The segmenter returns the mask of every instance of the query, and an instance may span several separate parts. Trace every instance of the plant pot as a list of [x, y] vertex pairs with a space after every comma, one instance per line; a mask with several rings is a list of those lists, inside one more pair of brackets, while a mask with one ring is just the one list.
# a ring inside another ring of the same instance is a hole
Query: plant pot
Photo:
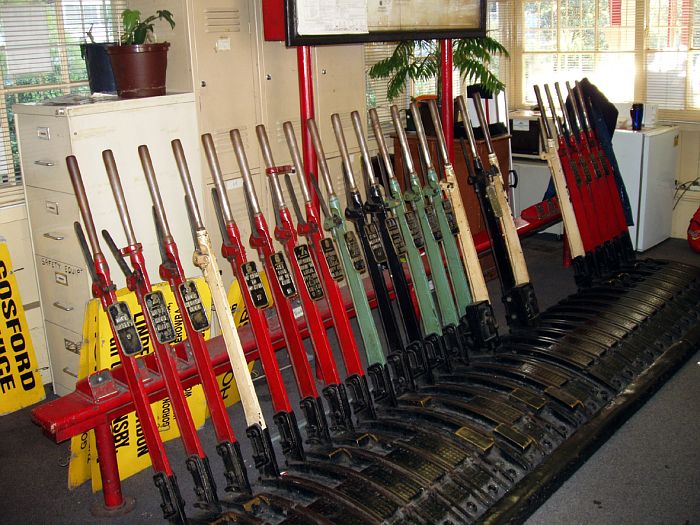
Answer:
[[137, 98], [164, 95], [166, 91], [167, 52], [170, 44], [166, 43], [135, 45], [120, 45], [109, 47], [107, 51], [110, 57], [116, 82], [118, 96], [122, 98]]
[[117, 90], [111, 63], [107, 48], [115, 44], [110, 43], [84, 43], [80, 45], [81, 51], [81, 55], [85, 61], [90, 90], [93, 93], [116, 93]]

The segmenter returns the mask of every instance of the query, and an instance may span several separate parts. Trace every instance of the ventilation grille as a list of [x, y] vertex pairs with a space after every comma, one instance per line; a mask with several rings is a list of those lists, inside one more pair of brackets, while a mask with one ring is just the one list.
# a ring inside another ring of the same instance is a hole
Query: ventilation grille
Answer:
[[217, 8], [215, 9], [207, 9], [204, 11], [205, 19], [205, 31], [208, 33], [235, 32], [240, 32], [241, 21], [240, 20], [240, 12], [238, 9], [228, 8]]

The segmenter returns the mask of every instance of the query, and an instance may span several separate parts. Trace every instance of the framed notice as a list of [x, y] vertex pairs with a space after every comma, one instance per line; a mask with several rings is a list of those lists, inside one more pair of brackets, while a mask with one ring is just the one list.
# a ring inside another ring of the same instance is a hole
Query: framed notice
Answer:
[[484, 36], [486, 31], [486, 0], [335, 0], [330, 2], [326, 0], [285, 0], [286, 43], [290, 46], [336, 44], [379, 41], [456, 38]]

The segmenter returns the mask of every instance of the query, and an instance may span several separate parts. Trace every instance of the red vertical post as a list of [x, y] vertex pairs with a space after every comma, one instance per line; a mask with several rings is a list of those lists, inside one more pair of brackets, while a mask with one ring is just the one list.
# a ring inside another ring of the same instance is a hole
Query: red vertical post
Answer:
[[99, 466], [102, 482], [104, 503], [107, 511], [120, 508], [124, 505], [124, 500], [122, 494], [116, 452], [110, 426], [108, 422], [104, 422], [95, 426], [94, 430], [99, 461]]
[[[297, 46], [297, 60], [299, 87], [300, 113], [301, 123], [302, 150], [304, 167], [306, 171], [307, 182], [310, 186], [309, 178], [311, 173], [316, 174], [317, 160], [315, 151], [311, 140], [311, 136], [306, 124], [307, 120], [315, 116], [312, 68], [311, 61], [310, 46]], [[318, 214], [319, 205], [317, 196], [314, 193], [313, 200], [313, 204]]]
[[442, 89], [441, 98], [442, 102], [441, 115], [448, 155], [451, 163], [454, 163], [454, 127], [452, 77], [453, 73], [452, 40], [446, 39], [440, 41], [441, 63], [441, 81]]

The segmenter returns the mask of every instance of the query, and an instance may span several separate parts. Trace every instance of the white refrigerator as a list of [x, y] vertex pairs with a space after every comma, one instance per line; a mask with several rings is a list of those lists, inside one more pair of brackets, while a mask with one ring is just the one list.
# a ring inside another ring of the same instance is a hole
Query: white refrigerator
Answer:
[[644, 251], [656, 245], [671, 236], [673, 199], [679, 154], [679, 128], [674, 126], [659, 126], [641, 131], [617, 129], [613, 136], [613, 147], [630, 201], [634, 221], [634, 225], [629, 230], [634, 248], [638, 251]]

